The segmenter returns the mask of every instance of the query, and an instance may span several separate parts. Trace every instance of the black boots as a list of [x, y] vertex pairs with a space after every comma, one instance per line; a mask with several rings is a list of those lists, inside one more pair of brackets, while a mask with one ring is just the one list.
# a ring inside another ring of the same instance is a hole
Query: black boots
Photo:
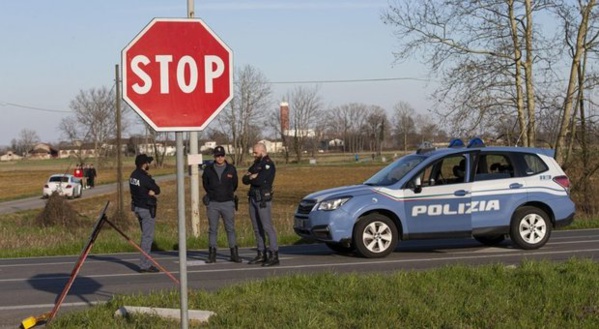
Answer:
[[216, 248], [214, 247], [209, 247], [209, 251], [208, 258], [205, 262], [206, 263], [215, 263], [216, 261]]
[[249, 264], [253, 264], [264, 263], [266, 259], [266, 255], [264, 251], [262, 251], [258, 250], [257, 254], [258, 255], [247, 263]]
[[239, 256], [238, 251], [238, 247], [236, 246], [232, 248], [230, 248], [231, 254], [230, 262], [231, 261], [237, 263], [241, 263], [242, 261], [242, 260]]
[[267, 258], [262, 265], [263, 267], [267, 267], [272, 266], [279, 265], [278, 251], [273, 251], [275, 252], [269, 251], [268, 252], [268, 256]]
[[[247, 264], [261, 264], [266, 267], [271, 266], [279, 265], [280, 264], [277, 251], [273, 252], [268, 250], [268, 254], [264, 251], [258, 251], [256, 257], [250, 260]], [[230, 261], [237, 263], [241, 263], [243, 259], [239, 258], [238, 247], [237, 246], [230, 248], [231, 254]], [[216, 247], [209, 247], [208, 257], [205, 263], [216, 263]]]

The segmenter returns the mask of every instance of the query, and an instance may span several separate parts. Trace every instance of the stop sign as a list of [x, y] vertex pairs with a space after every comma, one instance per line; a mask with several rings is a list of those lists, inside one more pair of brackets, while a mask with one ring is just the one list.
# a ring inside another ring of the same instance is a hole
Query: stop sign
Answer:
[[203, 130], [227, 104], [233, 96], [232, 52], [224, 42], [200, 19], [163, 19], [155, 18], [122, 50], [122, 62], [123, 98], [155, 131], [186, 131]]

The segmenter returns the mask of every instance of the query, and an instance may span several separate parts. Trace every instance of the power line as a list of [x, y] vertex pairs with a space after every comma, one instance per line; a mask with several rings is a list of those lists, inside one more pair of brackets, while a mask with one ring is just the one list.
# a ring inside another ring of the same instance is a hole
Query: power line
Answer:
[[369, 82], [392, 81], [406, 80], [417, 81], [431, 81], [431, 79], [416, 78], [410, 77], [391, 77], [389, 78], [379, 78], [357, 79], [333, 80], [309, 80], [287, 81], [283, 81], [269, 82], [272, 84], [292, 84], [313, 83], [342, 83], [365, 82]]
[[0, 101], [0, 106], [11, 106], [15, 107], [28, 109], [33, 110], [46, 112], [63, 113], [71, 113], [71, 111], [59, 110], [44, 108], [25, 105], [7, 102]]
[[[430, 79], [417, 78], [409, 77], [390, 77], [388, 78], [374, 78], [352, 79], [328, 80], [305, 80], [285, 81], [281, 81], [269, 82], [272, 84], [309, 84], [307, 83], [316, 84], [343, 83], [370, 82], [395, 81], [407, 80], [412, 81], [433, 81]], [[27, 109], [38, 111], [60, 113], [70, 113], [72, 111], [51, 109], [13, 103], [0, 101], [0, 106], [10, 106]], [[116, 85], [117, 84], [113, 84], [111, 91], [113, 90]]]

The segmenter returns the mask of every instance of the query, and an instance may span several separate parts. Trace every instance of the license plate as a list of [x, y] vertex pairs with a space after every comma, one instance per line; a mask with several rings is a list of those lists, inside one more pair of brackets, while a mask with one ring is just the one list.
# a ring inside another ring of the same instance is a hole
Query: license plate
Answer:
[[298, 228], [302, 228], [302, 229], [307, 227], [307, 220], [300, 218], [295, 218], [294, 221], [294, 226]]

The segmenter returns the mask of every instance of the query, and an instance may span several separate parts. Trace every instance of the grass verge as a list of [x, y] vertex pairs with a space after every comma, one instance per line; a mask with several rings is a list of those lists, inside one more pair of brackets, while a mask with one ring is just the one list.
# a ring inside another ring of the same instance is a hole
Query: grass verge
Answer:
[[[599, 264], [590, 260], [572, 259], [564, 263], [524, 261], [517, 267], [507, 267], [499, 264], [476, 267], [458, 265], [422, 272], [398, 272], [391, 274], [346, 274], [330, 273], [279, 277], [227, 287], [216, 292], [189, 291], [189, 309], [211, 310], [217, 313], [206, 324], [190, 323], [190, 328], [493, 328], [599, 328]], [[180, 324], [151, 316], [132, 316], [125, 318], [114, 318], [113, 313], [122, 305], [178, 308], [179, 298], [177, 291], [164, 291], [141, 296], [116, 296], [109, 302], [78, 313], [68, 314], [57, 319], [51, 324], [52, 328], [177, 328]]]

